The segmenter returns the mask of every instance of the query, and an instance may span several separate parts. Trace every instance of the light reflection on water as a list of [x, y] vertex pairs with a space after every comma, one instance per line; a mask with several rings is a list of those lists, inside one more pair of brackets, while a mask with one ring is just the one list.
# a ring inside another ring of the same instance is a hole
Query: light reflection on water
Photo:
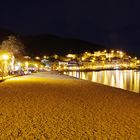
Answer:
[[63, 73], [71, 76], [75, 76], [74, 77], [86, 80], [88, 80], [99, 83], [115, 87], [124, 89], [140, 93], [140, 71], [137, 71], [137, 72], [133, 70], [113, 70], [111, 71], [103, 71], [95, 72], [97, 71], [89, 72], [67, 72]]

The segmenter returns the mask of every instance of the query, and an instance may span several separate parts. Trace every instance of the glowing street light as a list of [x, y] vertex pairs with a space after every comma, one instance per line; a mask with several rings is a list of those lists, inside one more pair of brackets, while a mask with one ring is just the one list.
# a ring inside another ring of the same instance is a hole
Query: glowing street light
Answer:
[[3, 77], [7, 75], [8, 71], [8, 66], [7, 61], [9, 58], [10, 57], [6, 54], [3, 54], [2, 57], [3, 61], [4, 60], [2, 68], [2, 80], [3, 78]]
[[19, 67], [20, 65], [21, 67], [21, 63], [20, 62], [17, 63]]
[[26, 67], [27, 65], [27, 68], [29, 63], [26, 61], [25, 64]]
[[25, 65], [25, 66], [28, 74], [28, 68], [29, 64], [26, 60]]
[[48, 57], [46, 56], [42, 57], [45, 59]]
[[120, 54], [123, 54], [121, 53], [123, 52], [119, 51]]
[[111, 53], [114, 53], [114, 50], [111, 50]]
[[40, 57], [36, 56], [35, 58], [36, 60], [40, 60]]
[[67, 57], [70, 58], [75, 58], [77, 56], [74, 54], [67, 54]]
[[4, 60], [8, 60], [9, 58], [10, 57], [6, 54], [2, 55], [2, 57]]
[[38, 64], [35, 64], [35, 67], [38, 68]]

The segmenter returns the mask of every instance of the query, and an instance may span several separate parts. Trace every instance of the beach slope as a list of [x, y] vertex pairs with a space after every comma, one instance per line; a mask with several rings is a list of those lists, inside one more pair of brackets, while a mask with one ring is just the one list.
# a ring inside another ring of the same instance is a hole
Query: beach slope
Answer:
[[38, 73], [27, 76], [19, 77], [15, 77], [0, 83], [0, 140], [10, 139], [23, 140], [21, 139], [31, 140], [35, 139], [42, 140], [77, 140], [81, 139], [86, 140], [98, 140], [102, 139], [104, 140], [111, 139], [109, 140], [122, 139], [127, 140], [129, 139], [136, 140], [140, 139], [140, 94], [127, 91], [91, 82], [90, 81], [78, 80], [78, 79], [55, 73], [49, 72], [44, 73]]

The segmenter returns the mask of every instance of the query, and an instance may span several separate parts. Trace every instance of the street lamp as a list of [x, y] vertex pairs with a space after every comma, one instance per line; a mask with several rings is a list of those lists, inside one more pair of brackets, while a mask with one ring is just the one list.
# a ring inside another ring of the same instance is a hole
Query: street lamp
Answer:
[[28, 74], [28, 68], [29, 64], [26, 60], [25, 65], [25, 66]]
[[7, 70], [8, 73], [7, 62], [8, 58], [9, 60], [9, 56], [7, 54], [3, 54], [5, 55], [2, 55], [2, 59], [4, 60], [3, 64], [2, 73], [2, 78], [3, 80], [3, 76], [4, 76]]
[[114, 53], [114, 50], [111, 50], [111, 53]]
[[35, 67], [38, 67], [38, 64], [35, 64]]
[[45, 59], [48, 57], [46, 56], [42, 57]]
[[35, 58], [36, 60], [40, 60], [40, 57], [36, 56]]
[[20, 65], [21, 67], [21, 63], [20, 62], [17, 63], [19, 67]]
[[3, 54], [5, 55], [2, 55], [3, 60], [5, 60], [5, 61], [9, 59], [9, 56], [7, 54]]

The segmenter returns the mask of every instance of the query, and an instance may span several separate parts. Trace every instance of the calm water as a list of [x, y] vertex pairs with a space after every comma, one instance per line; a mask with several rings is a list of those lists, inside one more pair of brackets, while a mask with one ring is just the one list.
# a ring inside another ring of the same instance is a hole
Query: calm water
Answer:
[[94, 72], [96, 71], [92, 72], [67, 72], [63, 73], [71, 76], [75, 76], [74, 77], [86, 80], [88, 80], [99, 83], [107, 85], [114, 87], [120, 88], [132, 91], [139, 93], [140, 93], [140, 71], [137, 71], [137, 72], [133, 70], [114, 70], [110, 71], [104, 71]]

